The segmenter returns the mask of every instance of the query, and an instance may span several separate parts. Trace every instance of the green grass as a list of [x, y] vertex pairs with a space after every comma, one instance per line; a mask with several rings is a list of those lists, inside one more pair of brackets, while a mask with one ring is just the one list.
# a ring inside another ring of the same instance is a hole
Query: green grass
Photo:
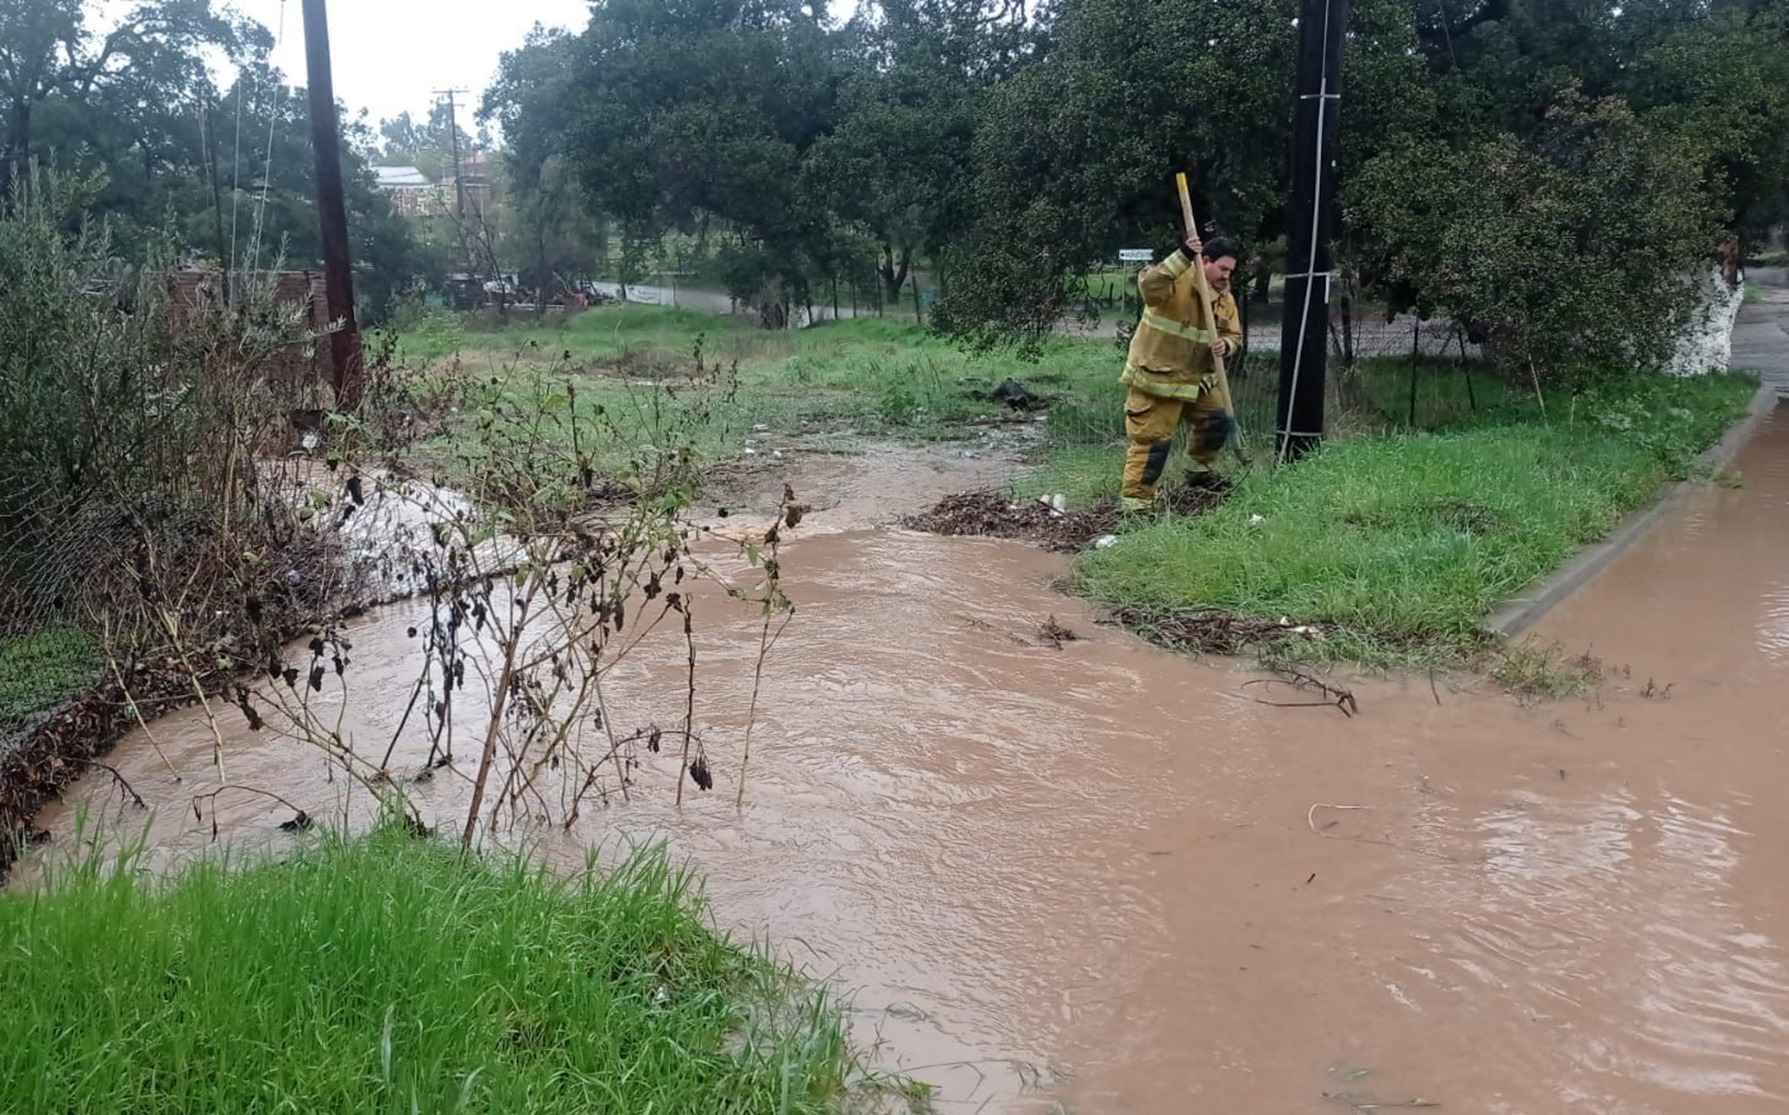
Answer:
[[[863, 318], [789, 332], [766, 332], [717, 315], [655, 306], [604, 307], [538, 324], [522, 317], [506, 329], [489, 328], [489, 321], [434, 315], [415, 322], [398, 339], [403, 359], [442, 367], [454, 355], [473, 388], [468, 407], [436, 448], [453, 451], [477, 416], [500, 404], [537, 403], [573, 388], [581, 417], [601, 411], [613, 434], [608, 445], [619, 460], [640, 444], [664, 445], [666, 422], [689, 428], [701, 457], [711, 460], [740, 454], [753, 438], [838, 435], [922, 441], [960, 439], [1008, 412], [980, 397], [1009, 376], [1046, 397], [1111, 392], [1122, 357], [1111, 344], [1063, 339], [1046, 345], [1035, 362], [1004, 353], [968, 354], [906, 320]], [[710, 376], [701, 382], [691, 379], [698, 345]], [[696, 423], [679, 420], [705, 409], [713, 416]], [[665, 384], [679, 397], [668, 400]]]
[[410, 361], [431, 361], [458, 354], [515, 354], [541, 360], [564, 350], [586, 359], [613, 357], [634, 349], [660, 347], [687, 351], [699, 335], [710, 338], [745, 337], [755, 332], [725, 316], [687, 309], [635, 304], [625, 304], [572, 313], [554, 312], [538, 317], [528, 308], [512, 308], [507, 323], [491, 311], [468, 314], [434, 313], [422, 315], [398, 333], [399, 356]]
[[1383, 661], [1463, 654], [1482, 643], [1478, 625], [1499, 604], [1605, 533], [1672, 479], [1687, 475], [1693, 457], [1743, 413], [1757, 382], [1744, 375], [1681, 378], [1634, 376], [1611, 380], [1573, 404], [1554, 399], [1551, 420], [1542, 420], [1533, 401], [1515, 402], [1453, 423], [1439, 431], [1341, 439], [1285, 470], [1250, 472], [1222, 508], [1196, 519], [1170, 519], [1124, 534], [1114, 546], [1085, 555], [1076, 569], [1080, 591], [1104, 603], [1158, 611], [1208, 609], [1337, 625], [1342, 631], [1328, 646], [1334, 657]]
[[1575, 655], [1567, 653], [1558, 643], [1544, 644], [1532, 639], [1503, 648], [1490, 669], [1491, 677], [1517, 697], [1533, 700], [1552, 700], [1581, 695], [1595, 688], [1605, 677], [1601, 660], [1587, 652]]
[[93, 683], [98, 674], [98, 652], [91, 639], [73, 628], [55, 627], [24, 635], [0, 638], [0, 733], [25, 718], [49, 710]]
[[644, 853], [613, 872], [557, 879], [519, 859], [461, 859], [456, 849], [387, 829], [357, 842], [331, 838], [287, 861], [233, 870], [218, 862], [201, 863], [171, 883], [143, 882], [127, 859], [115, 869], [91, 861], [37, 895], [0, 893], [0, 1111], [126, 1115], [196, 1115], [286, 1111], [354, 1115], [466, 1112], [662, 1112], [815, 1113], [836, 1110], [855, 1078], [839, 1010], [824, 994], [708, 929], [701, 900], [659, 852]]
[[[1344, 386], [1342, 412], [1331, 416], [1335, 436], [1348, 438], [1391, 433], [1407, 429], [1414, 378], [1416, 429], [1432, 429], [1469, 419], [1476, 414], [1528, 403], [1531, 398], [1478, 370], [1469, 373], [1453, 362], [1392, 357], [1363, 360]], [[1051, 408], [1047, 428], [1050, 443], [1039, 467], [1016, 481], [1016, 493], [1024, 497], [1062, 492], [1072, 505], [1085, 506], [1116, 498], [1124, 446], [1121, 393], [1112, 364], [1103, 364], [1095, 374], [1071, 377], [1060, 401]], [[1231, 378], [1238, 419], [1251, 461], [1264, 464], [1271, 461], [1278, 393], [1278, 353], [1272, 349], [1250, 352], [1245, 376]], [[1177, 444], [1167, 480], [1172, 484], [1183, 465], [1183, 452]], [[1219, 460], [1220, 468], [1237, 469], [1238, 460], [1228, 452]]]
[[[1233, 380], [1239, 420], [1253, 461], [1234, 498], [1214, 515], [1130, 532], [1115, 546], [1085, 557], [1078, 574], [1082, 591], [1106, 603], [1161, 610], [1212, 608], [1337, 625], [1326, 654], [1368, 660], [1461, 652], [1482, 643], [1477, 630], [1485, 615], [1648, 499], [1742, 412], [1755, 381], [1743, 376], [1617, 377], [1575, 396], [1557, 391], [1543, 409], [1530, 388], [1445, 359], [1367, 359], [1336, 387], [1330, 442], [1321, 453], [1291, 469], [1269, 471], [1278, 385], [1277, 353], [1257, 350]], [[458, 334], [464, 360], [550, 369], [538, 383], [494, 374], [471, 410], [556, 389], [553, 377], [574, 381], [578, 406], [601, 408], [615, 424], [614, 446], [667, 442], [666, 422], [691, 438], [701, 460], [726, 458], [757, 442], [798, 434], [914, 440], [961, 438], [1002, 409], [972, 396], [1010, 377], [1052, 400], [1037, 468], [1014, 482], [1019, 497], [1061, 492], [1080, 507], [1115, 497], [1124, 444], [1117, 376], [1123, 357], [1111, 341], [1052, 340], [1036, 362], [1003, 353], [970, 355], [902, 320], [869, 318], [774, 334], [710, 315], [658, 306], [599, 308], [553, 324]], [[682, 420], [650, 384], [677, 381], [699, 336], [706, 359], [737, 367], [736, 389], [717, 405], [713, 388], [685, 392], [670, 406], [712, 410], [702, 420]], [[425, 321], [414, 344], [438, 342]]]

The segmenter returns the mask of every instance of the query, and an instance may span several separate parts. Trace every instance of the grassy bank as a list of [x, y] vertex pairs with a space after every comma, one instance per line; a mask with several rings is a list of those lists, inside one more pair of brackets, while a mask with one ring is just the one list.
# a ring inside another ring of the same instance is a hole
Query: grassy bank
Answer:
[[1757, 385], [1749, 376], [1724, 375], [1684, 379], [1636, 375], [1606, 382], [1571, 405], [1556, 399], [1549, 418], [1520, 394], [1433, 430], [1340, 439], [1290, 468], [1247, 475], [1223, 507], [1195, 520], [1167, 520], [1122, 535], [1112, 547], [1087, 554], [1076, 568], [1079, 589], [1098, 601], [1160, 615], [1203, 609], [1335, 625], [1339, 633], [1309, 647], [1315, 657], [1375, 662], [1461, 661], [1481, 645], [1479, 623], [1499, 604], [1603, 535], [1669, 481], [1687, 475], [1693, 459], [1742, 414]]
[[558, 881], [518, 862], [462, 861], [456, 850], [394, 832], [355, 842], [334, 841], [284, 862], [235, 871], [205, 864], [162, 887], [140, 882], [127, 870], [88, 868], [53, 886], [47, 896], [0, 894], [0, 1111], [193, 1115], [286, 1110], [310, 1112], [819, 1112], [836, 1110], [854, 1070], [838, 1011], [824, 996], [710, 931], [688, 881], [651, 853], [612, 873]]
[[726, 316], [666, 307], [628, 304], [535, 321], [521, 316], [506, 328], [482, 318], [436, 316], [422, 319], [397, 336], [399, 356], [407, 362], [441, 364], [455, 357], [475, 380], [487, 381], [513, 368], [552, 369], [590, 386], [597, 393], [619, 394], [631, 384], [685, 380], [695, 368], [694, 352], [699, 348], [705, 368], [739, 368], [737, 407], [757, 420], [791, 426], [801, 420], [850, 419], [902, 432], [937, 432], [956, 423], [997, 416], [1002, 407], [974, 397], [1011, 376], [1043, 394], [1054, 394], [1062, 385], [1088, 371], [1114, 378], [1120, 356], [1110, 342], [1059, 341], [1046, 345], [1041, 360], [1029, 361], [1004, 353], [971, 356], [907, 320], [863, 318], [780, 332], [762, 330]]
[[[1331, 413], [1332, 435], [1340, 440], [1388, 435], [1411, 429], [1436, 429], [1521, 402], [1520, 392], [1484, 374], [1445, 360], [1383, 357], [1363, 360], [1340, 392], [1340, 414]], [[1049, 411], [1047, 448], [1038, 467], [1018, 480], [1018, 493], [1026, 498], [1047, 493], [1062, 493], [1072, 506], [1082, 507], [1118, 499], [1124, 439], [1120, 389], [1109, 366], [1103, 375], [1074, 378], [1067, 395]], [[1278, 352], [1252, 351], [1242, 369], [1233, 369], [1231, 379], [1239, 423], [1251, 461], [1267, 465], [1271, 460], [1278, 387]], [[1178, 448], [1170, 464], [1169, 483], [1173, 483], [1184, 462]], [[1239, 470], [1238, 458], [1226, 452], [1218, 464], [1226, 470]]]
[[672, 445], [685, 438], [705, 461], [737, 455], [765, 436], [923, 441], [965, 438], [978, 426], [1013, 419], [1013, 411], [985, 396], [1008, 377], [1047, 399], [1111, 388], [1121, 357], [1110, 343], [1062, 340], [1046, 345], [1040, 360], [1030, 362], [1005, 353], [970, 355], [905, 320], [864, 318], [786, 332], [768, 332], [719, 315], [655, 306], [623, 305], [535, 322], [522, 316], [505, 328], [477, 318], [434, 316], [413, 323], [398, 339], [401, 360], [427, 366], [434, 378], [457, 377], [466, 395], [459, 414], [436, 440], [436, 448], [449, 452], [476, 417], [508, 403], [536, 413], [540, 398], [556, 398], [547, 422], [569, 427], [572, 409], [584, 420], [598, 415], [619, 458], [635, 444]]
[[0, 637], [0, 742], [21, 722], [49, 710], [93, 683], [99, 674], [98, 653], [91, 639], [76, 629], [55, 626], [28, 634]]
[[[1127, 531], [1114, 546], [1085, 555], [1076, 572], [1081, 591], [1106, 604], [1163, 616], [1200, 609], [1321, 623], [1337, 629], [1314, 653], [1372, 663], [1459, 661], [1481, 645], [1478, 625], [1495, 607], [1599, 537], [1675, 477], [1742, 412], [1756, 383], [1748, 377], [1617, 377], [1573, 398], [1560, 394], [1544, 413], [1531, 389], [1449, 361], [1419, 358], [1367, 359], [1333, 391], [1331, 440], [1322, 452], [1290, 469], [1247, 469], [1233, 498], [1215, 514]], [[682, 383], [670, 405], [677, 428], [709, 462], [783, 435], [838, 436], [846, 447], [870, 438], [957, 439], [1012, 413], [981, 396], [1004, 379], [1014, 379], [1049, 405], [1032, 468], [1014, 483], [1020, 498], [1059, 493], [1077, 508], [1115, 501], [1124, 443], [1117, 372], [1123, 357], [1111, 341], [1055, 340], [1035, 363], [1004, 353], [968, 355], [905, 321], [865, 319], [772, 334], [724, 318], [659, 307], [601, 308], [563, 321], [484, 332], [447, 322], [459, 359], [487, 369], [549, 367], [535, 382], [495, 373], [479, 383], [483, 401], [539, 390], [552, 378], [575, 380], [579, 405], [621, 416], [615, 444], [639, 438], [666, 445], [666, 414], [656, 385]], [[1260, 350], [1232, 372], [1239, 419], [1255, 462], [1270, 459], [1278, 381], [1276, 353]], [[698, 382], [686, 373], [698, 342], [711, 373], [716, 360], [737, 374]], [[437, 338], [424, 345], [426, 329], [404, 339], [417, 353], [446, 351]]]

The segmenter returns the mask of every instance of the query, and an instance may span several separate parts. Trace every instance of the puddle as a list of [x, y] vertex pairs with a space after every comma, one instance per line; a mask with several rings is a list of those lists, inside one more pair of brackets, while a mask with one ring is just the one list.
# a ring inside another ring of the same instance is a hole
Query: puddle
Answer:
[[[634, 804], [590, 811], [568, 835], [540, 837], [549, 856], [578, 860], [589, 848], [663, 835], [704, 874], [720, 920], [855, 994], [855, 1032], [881, 1062], [939, 1085], [943, 1112], [1342, 1112], [1421, 1100], [1464, 1112], [1781, 1112], [1789, 1103], [1789, 884], [1773, 857], [1789, 837], [1783, 600], [1789, 581], [1789, 421], [1777, 420], [1741, 458], [1745, 487], [1704, 491], [1541, 625], [1546, 637], [1602, 655], [1614, 672], [1595, 696], [1533, 709], [1447, 679], [1351, 679], [1360, 715], [1257, 704], [1241, 666], [1167, 655], [1109, 627], [1052, 589], [1067, 560], [1016, 543], [860, 529], [890, 498], [842, 460], [830, 496], [837, 514], [783, 549], [784, 573], [799, 610], [766, 670], [744, 809], [731, 804], [758, 634], [755, 617], [700, 599], [698, 718], [719, 785], [678, 811], [670, 805], [676, 758], [645, 755]], [[190, 800], [215, 788], [210, 729], [186, 712], [153, 725], [179, 783], [140, 734], [113, 753], [120, 770], [159, 809], [148, 829], [158, 866], [210, 847]], [[382, 750], [396, 731], [419, 668], [415, 604], [359, 620], [342, 724], [357, 748]], [[310, 750], [235, 728], [227, 758], [233, 782], [272, 789], [320, 816], [366, 807]], [[631, 722], [677, 723], [682, 638], [655, 639], [613, 677]], [[238, 791], [218, 801], [219, 826], [239, 844], [288, 845], [286, 808]], [[122, 824], [145, 824], [97, 778], [41, 818], [62, 854], [80, 802]], [[971, 485], [922, 456], [882, 465], [920, 488]], [[423, 806], [449, 816], [465, 790], [451, 774], [413, 788]], [[428, 743], [409, 727], [394, 767], [417, 770]], [[1051, 616], [1078, 638], [1053, 640], [1039, 630]]]

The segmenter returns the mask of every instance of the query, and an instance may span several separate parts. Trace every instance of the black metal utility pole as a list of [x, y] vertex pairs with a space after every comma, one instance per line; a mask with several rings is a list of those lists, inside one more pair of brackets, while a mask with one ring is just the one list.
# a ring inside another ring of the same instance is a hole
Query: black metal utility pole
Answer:
[[1347, 0], [1302, 0], [1299, 23], [1296, 117], [1290, 204], [1293, 219], [1288, 244], [1288, 266], [1281, 348], [1281, 371], [1276, 456], [1283, 463], [1320, 444], [1323, 435], [1328, 346], [1328, 328], [1337, 137], [1339, 133], [1342, 49], [1347, 23]]
[[360, 342], [353, 292], [352, 261], [346, 216], [338, 118], [334, 98], [325, 0], [302, 0], [307, 59], [309, 110], [315, 165], [315, 183], [325, 269], [327, 310], [333, 329], [330, 339], [332, 382], [339, 408], [351, 411], [358, 407], [363, 386]]

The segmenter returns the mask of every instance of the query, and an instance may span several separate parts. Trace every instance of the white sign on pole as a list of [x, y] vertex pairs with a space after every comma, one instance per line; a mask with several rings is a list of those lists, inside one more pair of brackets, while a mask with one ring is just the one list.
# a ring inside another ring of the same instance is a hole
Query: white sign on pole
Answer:
[[1124, 262], [1147, 262], [1152, 259], [1154, 252], [1147, 248], [1129, 248], [1119, 250], [1119, 259]]

